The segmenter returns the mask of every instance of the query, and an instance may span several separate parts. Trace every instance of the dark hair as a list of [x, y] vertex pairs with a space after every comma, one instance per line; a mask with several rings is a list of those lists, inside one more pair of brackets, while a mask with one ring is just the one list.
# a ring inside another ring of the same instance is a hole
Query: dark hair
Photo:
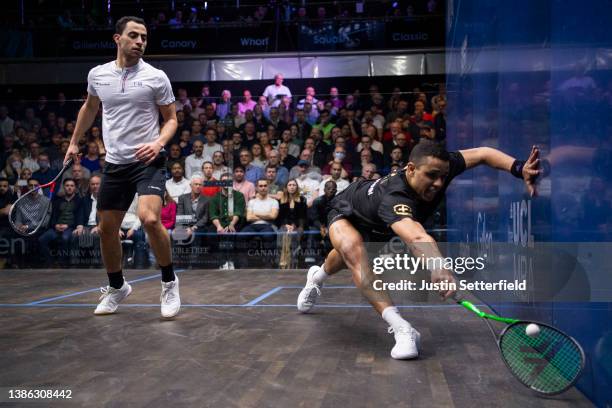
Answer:
[[449, 154], [442, 145], [434, 141], [427, 139], [421, 139], [420, 141], [412, 150], [409, 157], [409, 161], [413, 163], [418, 166], [423, 163], [421, 162], [427, 157], [432, 157], [448, 162], [449, 160]]
[[0, 182], [4, 182], [4, 181], [8, 182], [9, 181], [8, 178], [4, 177], [0, 177]]
[[131, 21], [145, 26], [146, 28], [146, 23], [142, 18], [134, 16], [125, 16], [123, 17], [122, 17], [118, 20], [117, 21], [115, 25], [115, 33], [121, 35], [125, 29], [127, 23]]
[[265, 178], [261, 178], [257, 180], [256, 187], [259, 183], [260, 182], [264, 182], [269, 185], [269, 181]]
[[72, 181], [76, 186], [76, 182], [75, 179], [71, 178], [65, 178], [62, 183], [64, 186], [67, 182]]
[[243, 170], [241, 171], [245, 172], [245, 167], [240, 164], [235, 164], [233, 169], [234, 173], [236, 170]]

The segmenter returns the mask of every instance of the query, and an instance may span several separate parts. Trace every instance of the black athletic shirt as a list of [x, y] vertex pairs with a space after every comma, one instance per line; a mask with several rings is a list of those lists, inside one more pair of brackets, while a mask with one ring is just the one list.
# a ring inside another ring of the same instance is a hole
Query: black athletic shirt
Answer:
[[331, 204], [331, 208], [345, 215], [359, 223], [359, 228], [370, 228], [380, 231], [389, 232], [391, 224], [407, 217], [422, 223], [434, 212], [443, 198], [446, 190], [452, 179], [461, 174], [466, 168], [465, 160], [460, 152], [449, 152], [450, 157], [449, 164], [449, 173], [442, 188], [431, 202], [423, 201], [409, 185], [404, 170], [377, 180], [365, 180], [354, 183], [335, 197]]

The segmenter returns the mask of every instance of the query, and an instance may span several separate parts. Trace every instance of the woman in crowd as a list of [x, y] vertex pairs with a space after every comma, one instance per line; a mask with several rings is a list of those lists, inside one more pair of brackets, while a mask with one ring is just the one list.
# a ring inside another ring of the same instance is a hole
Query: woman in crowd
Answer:
[[280, 268], [286, 268], [296, 265], [292, 262], [296, 260], [291, 255], [293, 251], [298, 245], [306, 224], [307, 210], [306, 199], [300, 193], [297, 181], [294, 179], [289, 179], [281, 194], [278, 216], [276, 220], [277, 225], [281, 233], [278, 236], [279, 241], [278, 246], [281, 250], [281, 256], [279, 264]]

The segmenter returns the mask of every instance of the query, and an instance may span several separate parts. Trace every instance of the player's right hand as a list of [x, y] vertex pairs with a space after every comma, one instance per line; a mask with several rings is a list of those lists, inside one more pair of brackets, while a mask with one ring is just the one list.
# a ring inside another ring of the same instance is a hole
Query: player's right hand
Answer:
[[[441, 283], [445, 282], [450, 283], [455, 283], [456, 288], [456, 281], [451, 270], [445, 269], [439, 269], [432, 271], [431, 278], [432, 283]], [[457, 290], [447, 289], [441, 289], [439, 292], [440, 296], [445, 300], [452, 296]]]
[[68, 148], [64, 159], [63, 164], [66, 164], [71, 157], [74, 161], [77, 161], [80, 152], [78, 144], [73, 144], [71, 143]]

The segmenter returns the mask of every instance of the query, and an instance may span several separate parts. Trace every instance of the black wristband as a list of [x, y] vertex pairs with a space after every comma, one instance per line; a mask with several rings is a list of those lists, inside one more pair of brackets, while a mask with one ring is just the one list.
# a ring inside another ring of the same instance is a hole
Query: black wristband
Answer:
[[525, 164], [525, 161], [519, 160], [515, 160], [512, 165], [510, 171], [512, 175], [518, 178], [523, 178], [522, 171]]

